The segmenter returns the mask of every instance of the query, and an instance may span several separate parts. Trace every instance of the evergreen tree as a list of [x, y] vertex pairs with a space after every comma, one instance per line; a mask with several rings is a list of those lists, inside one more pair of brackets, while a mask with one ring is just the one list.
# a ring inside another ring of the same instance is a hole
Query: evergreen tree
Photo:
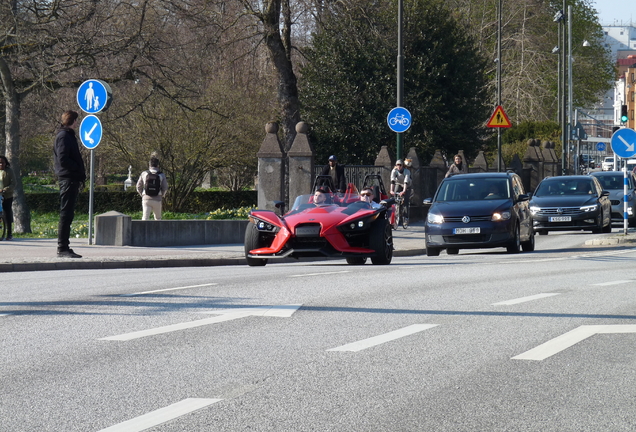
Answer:
[[[342, 162], [372, 164], [381, 146], [386, 144], [395, 155], [395, 135], [386, 124], [387, 113], [396, 105], [397, 2], [358, 2], [335, 5], [314, 38], [312, 48], [305, 51], [307, 62], [303, 68], [300, 83], [303, 118], [310, 123], [318, 161], [326, 161], [329, 154], [337, 154]], [[403, 22], [404, 86], [404, 105], [413, 115], [413, 124], [404, 135], [404, 151], [415, 146], [421, 158], [428, 159], [438, 148], [448, 155], [462, 148], [468, 156], [475, 156], [489, 133], [484, 127], [492, 110], [485, 73], [486, 61], [479, 54], [475, 43], [449, 10], [438, 0], [405, 0]]]

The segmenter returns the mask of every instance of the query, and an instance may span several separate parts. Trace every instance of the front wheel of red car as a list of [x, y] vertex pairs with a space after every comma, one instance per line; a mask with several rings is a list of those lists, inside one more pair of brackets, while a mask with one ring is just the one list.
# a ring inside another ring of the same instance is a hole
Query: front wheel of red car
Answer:
[[387, 265], [391, 263], [393, 252], [393, 245], [392, 228], [384, 218], [375, 222], [370, 235], [370, 248], [376, 251], [376, 255], [370, 258], [374, 265]]
[[244, 244], [246, 261], [249, 266], [265, 266], [268, 260], [266, 259], [252, 258], [248, 257], [249, 251], [263, 247], [263, 245], [261, 244], [259, 232], [257, 228], [253, 223], [249, 223], [246, 229], [245, 233], [245, 237]]

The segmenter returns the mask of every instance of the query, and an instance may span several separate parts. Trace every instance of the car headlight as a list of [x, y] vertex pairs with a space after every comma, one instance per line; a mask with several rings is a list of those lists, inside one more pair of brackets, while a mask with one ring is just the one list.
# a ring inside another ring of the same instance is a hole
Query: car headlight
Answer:
[[540, 212], [541, 210], [541, 208], [537, 206], [530, 206], [529, 208], [532, 215], [534, 215]]
[[509, 220], [511, 217], [511, 212], [509, 211], [505, 211], [501, 212], [494, 212], [491, 218], [491, 221], [497, 222], [498, 221], [502, 221]]
[[427, 222], [431, 224], [440, 224], [444, 223], [444, 218], [441, 214], [433, 213], [429, 212], [427, 216]]
[[376, 220], [380, 213], [376, 213], [376, 214], [359, 219], [353, 220], [339, 226], [337, 227], [342, 231], [348, 232], [355, 231], [362, 231], [369, 228], [372, 222]]
[[599, 205], [595, 204], [593, 205], [584, 206], [580, 207], [580, 210], [584, 212], [592, 212], [597, 210]]
[[254, 223], [259, 231], [270, 232], [277, 232], [279, 229], [279, 227], [267, 222], [253, 216], [249, 216], [249, 218], [250, 222]]

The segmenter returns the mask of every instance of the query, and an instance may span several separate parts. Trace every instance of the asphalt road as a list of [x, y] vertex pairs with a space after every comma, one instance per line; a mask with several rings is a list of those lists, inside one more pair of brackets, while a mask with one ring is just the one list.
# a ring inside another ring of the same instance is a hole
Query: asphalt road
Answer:
[[553, 234], [537, 237], [537, 252], [509, 255], [503, 249], [460, 252], [453, 256], [396, 258], [391, 266], [349, 266], [340, 261], [282, 264], [261, 268], [233, 267], [53, 271], [3, 274], [0, 289], [0, 374], [0, 430], [13, 431], [389, 431], [633, 431], [636, 426], [636, 358], [636, 291], [635, 247], [583, 247], [590, 234]]

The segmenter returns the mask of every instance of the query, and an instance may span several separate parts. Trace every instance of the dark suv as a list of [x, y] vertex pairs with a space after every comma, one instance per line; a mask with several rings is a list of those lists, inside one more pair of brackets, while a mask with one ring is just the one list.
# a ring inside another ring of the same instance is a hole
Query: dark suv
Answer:
[[532, 228], [532, 218], [528, 204], [529, 196], [525, 193], [520, 177], [513, 173], [477, 173], [457, 175], [444, 179], [439, 186], [434, 198], [425, 200], [424, 204], [431, 204], [425, 224], [425, 231], [427, 256], [437, 256], [443, 248], [450, 254], [457, 254], [460, 249], [505, 247], [508, 253], [518, 253], [521, 247], [525, 251], [533, 251], [535, 247], [534, 232]]

